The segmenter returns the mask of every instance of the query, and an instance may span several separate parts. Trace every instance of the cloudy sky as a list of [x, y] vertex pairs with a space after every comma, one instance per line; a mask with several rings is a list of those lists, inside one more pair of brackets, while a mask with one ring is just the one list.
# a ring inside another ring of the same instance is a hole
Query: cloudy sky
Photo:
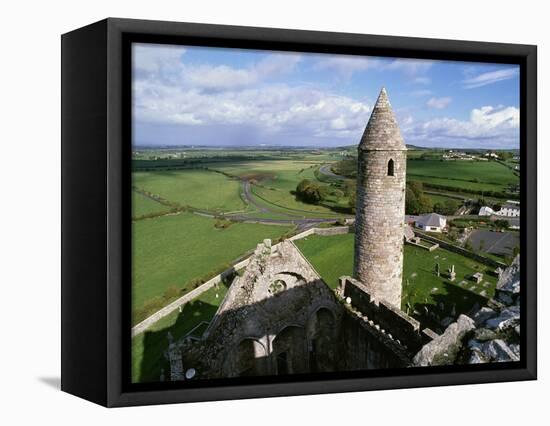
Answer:
[[519, 66], [512, 65], [410, 60], [406, 59], [295, 53], [145, 44], [134, 44], [133, 49], [133, 136], [135, 145], [201, 145], [214, 146], [275, 145], [325, 147], [357, 144], [364, 130], [380, 88], [385, 86], [407, 144], [434, 147], [519, 148]]

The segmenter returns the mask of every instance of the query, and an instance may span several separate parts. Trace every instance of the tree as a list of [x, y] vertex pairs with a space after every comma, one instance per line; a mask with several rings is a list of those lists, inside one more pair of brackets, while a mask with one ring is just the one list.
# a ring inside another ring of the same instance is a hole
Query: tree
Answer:
[[494, 221], [494, 225], [498, 228], [504, 229], [508, 229], [509, 227], [509, 222], [505, 219], [498, 219]]
[[433, 206], [433, 211], [440, 214], [445, 215], [453, 215], [459, 207], [459, 203], [455, 200], [451, 199], [449, 199], [442, 203], [435, 203]]
[[351, 192], [349, 196], [348, 205], [352, 213], [355, 213], [356, 209], [356, 194], [355, 192]]
[[425, 195], [422, 189], [422, 182], [413, 181], [408, 184], [406, 189], [405, 198], [405, 210], [407, 214], [416, 215], [431, 212], [433, 211], [433, 207], [431, 199]]
[[419, 206], [417, 198], [414, 192], [411, 188], [407, 187], [406, 189], [405, 198], [405, 210], [406, 214], [415, 215], [419, 214]]
[[422, 194], [423, 194], [423, 187], [422, 182], [416, 181], [412, 181], [407, 184], [407, 185], [413, 192], [417, 197]]
[[298, 199], [307, 203], [314, 204], [318, 204], [323, 198], [322, 191], [319, 185], [307, 179], [303, 179], [297, 186], [296, 191], [296, 195]]

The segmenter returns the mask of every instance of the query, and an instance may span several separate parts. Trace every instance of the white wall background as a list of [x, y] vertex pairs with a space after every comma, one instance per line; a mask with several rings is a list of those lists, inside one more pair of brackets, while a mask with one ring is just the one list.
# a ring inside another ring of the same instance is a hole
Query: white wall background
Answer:
[[[124, 424], [185, 424], [198, 425], [224, 422], [256, 425], [335, 424], [360, 425], [382, 423], [437, 425], [544, 423], [540, 419], [548, 417], [549, 374], [547, 361], [549, 345], [548, 320], [550, 309], [541, 309], [539, 313], [539, 382], [531, 382], [238, 401], [107, 410], [58, 391], [60, 344], [60, 34], [109, 16], [379, 34], [539, 44], [539, 155], [541, 159], [539, 177], [539, 204], [541, 213], [550, 210], [548, 193], [544, 188], [550, 183], [549, 168], [544, 165], [550, 157], [548, 117], [550, 113], [548, 83], [550, 73], [548, 15], [543, 1], [432, 1], [361, 1], [339, 0], [329, 2], [288, 0], [212, 0], [180, 1], [152, 0], [26, 1], [20, 0], [2, 3], [0, 86], [0, 165], [0, 227], [0, 302], [1, 326], [0, 341], [0, 423], [7, 425], [49, 423], [89, 425]], [[539, 225], [539, 256], [542, 265], [550, 252], [545, 242], [550, 236], [542, 216]], [[541, 266], [539, 278], [539, 306], [543, 307], [550, 294], [547, 288], [549, 271]]]

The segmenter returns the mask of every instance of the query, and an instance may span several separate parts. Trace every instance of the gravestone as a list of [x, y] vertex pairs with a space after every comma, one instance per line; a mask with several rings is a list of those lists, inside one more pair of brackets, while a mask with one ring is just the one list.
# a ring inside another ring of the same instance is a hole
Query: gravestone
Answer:
[[449, 279], [452, 283], [456, 278], [456, 275], [454, 263], [449, 270]]

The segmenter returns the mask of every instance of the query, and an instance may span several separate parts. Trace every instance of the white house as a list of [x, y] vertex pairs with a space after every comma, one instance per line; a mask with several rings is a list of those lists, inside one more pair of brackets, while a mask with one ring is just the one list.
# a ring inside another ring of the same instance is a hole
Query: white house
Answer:
[[495, 214], [499, 216], [512, 217], [519, 217], [520, 215], [520, 203], [517, 201], [508, 200], [502, 207], [499, 211], [495, 213]]
[[482, 206], [479, 211], [478, 215], [481, 216], [491, 216], [495, 214], [495, 211], [490, 207], [486, 206]]
[[425, 231], [434, 232], [442, 232], [446, 225], [446, 217], [435, 213], [430, 213], [425, 215], [420, 216], [416, 219], [415, 224], [416, 227]]

